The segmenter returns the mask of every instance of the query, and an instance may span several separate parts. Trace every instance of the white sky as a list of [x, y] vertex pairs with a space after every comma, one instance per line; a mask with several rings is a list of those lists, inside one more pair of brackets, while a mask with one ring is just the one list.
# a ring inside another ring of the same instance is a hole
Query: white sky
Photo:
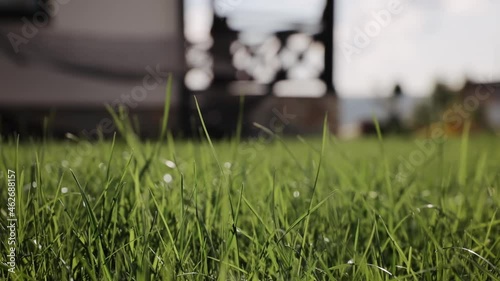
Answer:
[[[399, 15], [393, 14], [388, 22], [377, 34], [370, 38], [369, 44], [357, 50], [359, 54], [353, 54], [348, 61], [342, 48], [349, 44], [355, 48], [354, 39], [357, 28], [364, 30], [369, 23], [375, 19], [373, 14], [381, 10], [386, 10], [390, 2], [398, 0], [336, 0], [335, 86], [341, 97], [353, 97], [382, 96], [390, 93], [395, 83], [400, 83], [407, 94], [414, 96], [423, 96], [429, 93], [437, 80], [458, 88], [463, 82], [465, 77], [481, 81], [500, 80], [500, 1], [494, 0], [400, 0], [401, 6]], [[278, 11], [276, 21], [316, 14], [314, 8], [322, 4], [324, 0], [219, 0], [239, 14], [237, 18], [244, 19], [242, 11], [256, 11], [269, 10]], [[187, 0], [187, 8], [202, 8], [208, 0]], [[208, 21], [198, 16], [199, 23]]]

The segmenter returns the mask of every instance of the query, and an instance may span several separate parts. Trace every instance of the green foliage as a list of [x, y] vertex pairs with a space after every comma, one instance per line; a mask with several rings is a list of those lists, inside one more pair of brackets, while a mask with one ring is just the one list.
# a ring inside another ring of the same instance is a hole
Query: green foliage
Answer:
[[[445, 124], [447, 121], [446, 114], [450, 112], [458, 112], [457, 108], [464, 106], [467, 96], [461, 91], [455, 91], [442, 84], [437, 84], [431, 97], [428, 101], [419, 105], [415, 110], [413, 117], [413, 126], [416, 128], [420, 128], [428, 126], [433, 123], [440, 123]], [[474, 123], [476, 127], [480, 127], [484, 129], [488, 128], [487, 120], [485, 114], [484, 104], [481, 104], [473, 111], [466, 112], [467, 118], [460, 117]]]
[[[18, 186], [17, 205], [18, 235], [16, 275], [9, 274], [3, 265], [0, 277], [24, 280], [366, 280], [500, 280], [500, 269], [499, 162], [498, 139], [487, 136], [450, 140], [428, 156], [425, 165], [418, 165], [400, 175], [401, 164], [419, 147], [410, 141], [394, 138], [365, 139], [352, 142], [340, 142], [325, 132], [322, 139], [284, 139], [268, 131], [272, 139], [247, 141], [212, 141], [205, 129], [206, 142], [176, 141], [165, 133], [163, 142], [139, 142], [125, 120], [117, 115], [122, 137], [110, 142], [99, 140], [86, 149], [85, 140], [26, 142], [16, 146], [16, 140], [8, 139], [0, 143], [0, 185], [6, 186], [5, 170], [16, 169]], [[6, 229], [6, 188], [0, 190], [1, 228]], [[7, 253], [6, 237], [2, 234], [1, 253]]]

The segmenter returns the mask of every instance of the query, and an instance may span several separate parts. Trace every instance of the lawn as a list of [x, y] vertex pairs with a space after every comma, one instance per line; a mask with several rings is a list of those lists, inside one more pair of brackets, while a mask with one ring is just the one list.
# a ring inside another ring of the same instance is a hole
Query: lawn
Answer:
[[[498, 137], [485, 135], [445, 139], [439, 141], [393, 137], [368, 138], [354, 141], [341, 141], [328, 134], [315, 138], [282, 138], [263, 128], [267, 136], [259, 139], [208, 140], [206, 133], [200, 141], [173, 139], [163, 126], [161, 142], [139, 141], [128, 128], [127, 122], [121, 122], [115, 140], [97, 140], [91, 143], [69, 134], [67, 140], [18, 141], [12, 137], [4, 137], [0, 144], [1, 219], [2, 279], [33, 280], [500, 280], [500, 194], [500, 153]], [[15, 216], [15, 240], [8, 239], [12, 226], [11, 215]], [[8, 198], [13, 195], [17, 204], [8, 208]], [[9, 263], [12, 247], [14, 251], [15, 268]], [[8, 182], [15, 183], [15, 191], [9, 195]]]

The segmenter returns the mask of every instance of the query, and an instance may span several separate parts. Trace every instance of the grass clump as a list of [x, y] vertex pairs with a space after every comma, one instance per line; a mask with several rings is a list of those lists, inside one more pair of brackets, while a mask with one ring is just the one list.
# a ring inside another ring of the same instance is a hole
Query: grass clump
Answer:
[[[6, 138], [0, 143], [0, 183], [6, 187], [6, 169], [16, 170], [17, 180], [17, 257], [15, 274], [9, 273], [4, 262], [0, 277], [21, 280], [500, 280], [500, 244], [499, 187], [500, 153], [496, 136], [481, 136], [470, 139], [452, 139], [435, 147], [435, 152], [426, 156], [425, 163], [408, 168], [405, 159], [419, 148], [412, 140], [393, 138], [365, 139], [348, 142], [338, 141], [325, 130], [322, 139], [285, 139], [271, 133], [268, 139], [211, 141], [207, 130], [203, 127], [207, 141], [175, 140], [162, 128], [162, 142], [138, 141], [124, 117], [115, 115], [122, 136], [110, 142], [101, 140], [91, 143], [75, 138], [71, 140], [17, 143], [16, 139]], [[1, 188], [1, 232], [6, 232], [6, 188]], [[2, 236], [1, 253], [7, 253], [7, 238]]]

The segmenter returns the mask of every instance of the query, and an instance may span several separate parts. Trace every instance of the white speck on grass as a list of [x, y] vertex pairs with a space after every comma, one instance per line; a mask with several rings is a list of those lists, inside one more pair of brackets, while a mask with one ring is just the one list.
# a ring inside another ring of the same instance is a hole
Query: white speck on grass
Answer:
[[105, 164], [101, 162], [98, 167], [103, 170], [107, 169], [106, 168], [106, 165]]
[[36, 239], [33, 240], [34, 245], [35, 245], [39, 248], [37, 249], [42, 249], [42, 246], [38, 244]]
[[61, 192], [64, 194], [68, 193], [69, 189], [67, 187], [63, 187], [62, 189], [61, 187]]
[[37, 183], [35, 182], [36, 181], [32, 182], [32, 187], [35, 188], [37, 187]]
[[175, 169], [176, 168], [176, 164], [172, 161], [168, 160], [167, 159], [164, 163], [166, 166], [172, 169]]
[[167, 183], [171, 183], [173, 179], [173, 177], [169, 174], [165, 174], [163, 178], [163, 180]]
[[294, 198], [298, 198], [300, 196], [300, 192], [299, 191], [295, 191], [293, 194]]
[[378, 197], [378, 193], [374, 191], [370, 191], [368, 195], [369, 195], [370, 198], [375, 199]]
[[325, 243], [329, 243], [330, 241], [330, 239], [326, 237], [323, 237], [323, 239]]
[[350, 259], [347, 263], [347, 264], [352, 265], [356, 264], [355, 263], [353, 259]]
[[226, 169], [230, 169], [232, 166], [233, 165], [229, 162], [225, 162], [224, 165], [224, 166]]
[[65, 134], [65, 136], [66, 138], [74, 141], [78, 141], [79, 139], [78, 137], [68, 132]]

